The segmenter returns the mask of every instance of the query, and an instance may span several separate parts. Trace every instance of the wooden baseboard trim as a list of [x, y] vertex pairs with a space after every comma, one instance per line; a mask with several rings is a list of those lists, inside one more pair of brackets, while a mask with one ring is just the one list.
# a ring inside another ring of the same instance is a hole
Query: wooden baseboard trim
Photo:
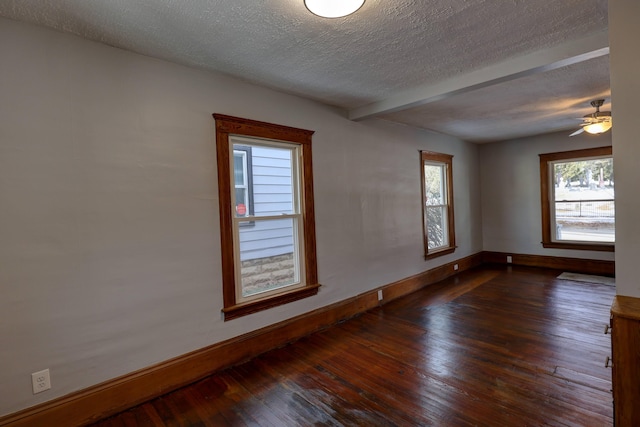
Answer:
[[609, 276], [615, 276], [615, 261], [595, 260], [574, 258], [531, 255], [484, 251], [482, 254], [482, 263], [507, 264], [507, 256], [511, 256], [512, 260], [511, 264], [518, 265], [549, 268], [579, 273]]
[[[241, 363], [267, 351], [281, 346], [314, 332], [328, 327], [380, 305], [483, 263], [482, 253], [478, 253], [364, 293], [357, 296], [279, 323], [166, 361], [36, 406], [0, 418], [0, 426], [7, 427], [52, 426], [77, 426], [92, 423], [194, 382], [222, 369]], [[378, 301], [378, 290], [383, 290], [383, 301]], [[459, 270], [453, 269], [456, 263]]]
[[[407, 295], [420, 289], [425, 286], [435, 283], [466, 270], [473, 268], [482, 264], [483, 260], [482, 253], [478, 253], [426, 271], [417, 275], [390, 284], [382, 287], [384, 302], [388, 302], [391, 300]], [[456, 263], [459, 270], [455, 270]], [[372, 292], [377, 294], [377, 290]]]

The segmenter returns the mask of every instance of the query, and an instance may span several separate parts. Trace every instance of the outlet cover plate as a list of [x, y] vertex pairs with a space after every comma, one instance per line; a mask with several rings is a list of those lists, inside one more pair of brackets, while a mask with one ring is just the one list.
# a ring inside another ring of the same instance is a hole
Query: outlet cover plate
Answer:
[[50, 375], [49, 368], [41, 371], [35, 372], [31, 374], [32, 379], [33, 395], [50, 389], [51, 387]]

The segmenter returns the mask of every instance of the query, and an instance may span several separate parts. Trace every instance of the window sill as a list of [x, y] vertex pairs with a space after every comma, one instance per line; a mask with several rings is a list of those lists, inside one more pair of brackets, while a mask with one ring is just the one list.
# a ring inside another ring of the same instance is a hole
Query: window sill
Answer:
[[424, 260], [430, 259], [449, 254], [454, 253], [454, 252], [457, 247], [451, 247], [425, 254], [424, 258], [426, 259]]
[[576, 243], [546, 242], [542, 242], [542, 246], [545, 248], [568, 249], [575, 250], [587, 250], [596, 251], [615, 252], [615, 245], [607, 245], [588, 243]]
[[224, 321], [226, 321], [241, 317], [271, 308], [316, 295], [321, 285], [319, 284], [315, 284], [280, 294], [275, 295], [271, 297], [239, 304], [223, 308], [222, 311], [224, 317]]

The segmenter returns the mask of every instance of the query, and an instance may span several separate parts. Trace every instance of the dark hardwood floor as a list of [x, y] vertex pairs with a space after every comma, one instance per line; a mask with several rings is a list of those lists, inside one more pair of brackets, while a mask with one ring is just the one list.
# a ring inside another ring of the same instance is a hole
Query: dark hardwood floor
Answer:
[[153, 426], [611, 426], [612, 420], [611, 372], [603, 365], [610, 354], [610, 337], [604, 334], [614, 293], [614, 286], [556, 279], [560, 271], [525, 267], [487, 266], [466, 272], [282, 348], [271, 351], [252, 360], [98, 423], [95, 427]]

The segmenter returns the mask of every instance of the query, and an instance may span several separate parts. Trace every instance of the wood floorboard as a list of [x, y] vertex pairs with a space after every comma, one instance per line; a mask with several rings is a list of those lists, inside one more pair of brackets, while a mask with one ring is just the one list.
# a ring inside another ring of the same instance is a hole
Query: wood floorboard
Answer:
[[93, 427], [166, 426], [478, 426], [550, 426], [603, 427], [612, 425], [611, 371], [603, 366], [605, 358], [610, 355], [610, 337], [604, 334], [615, 289], [609, 285], [557, 279], [560, 270], [513, 266], [484, 266], [463, 273], [280, 348], [98, 423]]
[[[519, 382], [520, 389], [525, 389], [534, 390], [537, 383], [537, 373], [533, 370], [534, 377], [517, 372], [506, 372], [510, 375], [505, 378], [505, 373], [502, 369], [501, 363], [494, 365], [495, 358], [487, 357], [480, 359], [474, 354], [471, 360], [465, 360], [461, 357], [455, 360], [455, 369], [465, 371], [466, 375], [474, 378], [474, 384], [486, 384], [494, 381], [493, 372], [503, 377], [500, 379], [503, 384], [514, 384]], [[455, 376], [451, 377], [447, 375], [445, 369], [445, 374], [440, 373], [442, 377], [440, 380], [448, 385], [472, 395], [480, 396], [487, 392], [495, 391], [495, 389], [490, 390], [476, 389], [463, 382], [458, 382]], [[430, 361], [413, 361], [410, 363], [413, 367], [420, 366]], [[505, 401], [504, 396], [496, 396], [496, 402]], [[523, 395], [519, 398], [526, 399], [529, 395]], [[475, 369], [482, 361], [481, 369]], [[384, 339], [379, 342], [385, 342], [388, 340]], [[553, 372], [547, 372], [548, 375]], [[466, 354], [465, 358], [470, 355]]]

